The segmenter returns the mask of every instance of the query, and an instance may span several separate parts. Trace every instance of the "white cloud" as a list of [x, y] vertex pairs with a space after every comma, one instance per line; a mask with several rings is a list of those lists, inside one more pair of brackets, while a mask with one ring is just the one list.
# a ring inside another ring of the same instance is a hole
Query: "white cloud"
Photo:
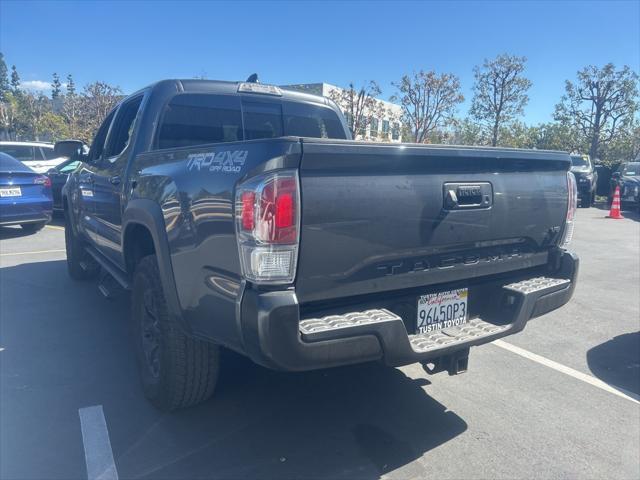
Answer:
[[52, 83], [40, 80], [30, 80], [28, 81], [20, 81], [20, 87], [22, 90], [35, 91], [50, 91], [52, 88]]

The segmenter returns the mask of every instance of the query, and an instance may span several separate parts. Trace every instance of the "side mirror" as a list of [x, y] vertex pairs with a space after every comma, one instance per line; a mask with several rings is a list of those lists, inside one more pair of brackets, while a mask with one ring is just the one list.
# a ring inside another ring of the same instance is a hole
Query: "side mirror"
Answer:
[[85, 147], [84, 143], [78, 140], [64, 140], [57, 142], [54, 146], [54, 153], [59, 157], [65, 157], [76, 160], [83, 160], [84, 153]]

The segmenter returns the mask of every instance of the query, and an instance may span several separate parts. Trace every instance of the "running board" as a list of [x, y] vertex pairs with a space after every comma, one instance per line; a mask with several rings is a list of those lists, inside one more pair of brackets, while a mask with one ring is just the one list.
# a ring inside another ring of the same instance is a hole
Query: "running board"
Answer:
[[130, 290], [131, 285], [125, 274], [120, 270], [112, 265], [107, 259], [92, 246], [88, 246], [84, 248], [90, 256], [125, 290]]

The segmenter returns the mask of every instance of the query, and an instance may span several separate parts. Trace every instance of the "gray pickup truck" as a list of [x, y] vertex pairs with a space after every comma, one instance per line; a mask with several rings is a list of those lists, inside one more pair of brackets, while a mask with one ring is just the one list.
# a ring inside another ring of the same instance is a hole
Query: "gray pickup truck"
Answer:
[[131, 293], [133, 327], [144, 393], [159, 409], [170, 410], [199, 403], [211, 395], [217, 380], [221, 347], [234, 350], [269, 368], [297, 371], [376, 361], [395, 367], [419, 361], [429, 373], [466, 371], [470, 348], [521, 331], [529, 320], [562, 306], [573, 296], [579, 260], [565, 249], [571, 240], [576, 203], [576, 186], [569, 155], [561, 152], [353, 142], [338, 107], [328, 99], [259, 83], [167, 79], [126, 97], [107, 117], [63, 189], [68, 271], [77, 280], [107, 275]]

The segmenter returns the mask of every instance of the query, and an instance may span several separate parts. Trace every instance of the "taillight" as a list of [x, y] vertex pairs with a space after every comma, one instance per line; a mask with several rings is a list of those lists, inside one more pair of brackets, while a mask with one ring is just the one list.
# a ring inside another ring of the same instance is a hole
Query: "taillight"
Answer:
[[248, 279], [257, 283], [291, 283], [295, 279], [299, 237], [300, 209], [299, 183], [296, 171], [280, 171], [253, 178], [238, 186], [235, 199], [236, 230], [239, 245], [242, 273]]
[[51, 180], [48, 176], [40, 175], [42, 176], [35, 177], [33, 183], [36, 184], [42, 185], [46, 188], [47, 187], [51, 187]]
[[568, 201], [566, 219], [562, 239], [559, 245], [563, 248], [566, 248], [571, 242], [573, 236], [575, 215], [577, 208], [578, 197], [577, 194], [577, 185], [575, 177], [572, 172], [567, 172]]

